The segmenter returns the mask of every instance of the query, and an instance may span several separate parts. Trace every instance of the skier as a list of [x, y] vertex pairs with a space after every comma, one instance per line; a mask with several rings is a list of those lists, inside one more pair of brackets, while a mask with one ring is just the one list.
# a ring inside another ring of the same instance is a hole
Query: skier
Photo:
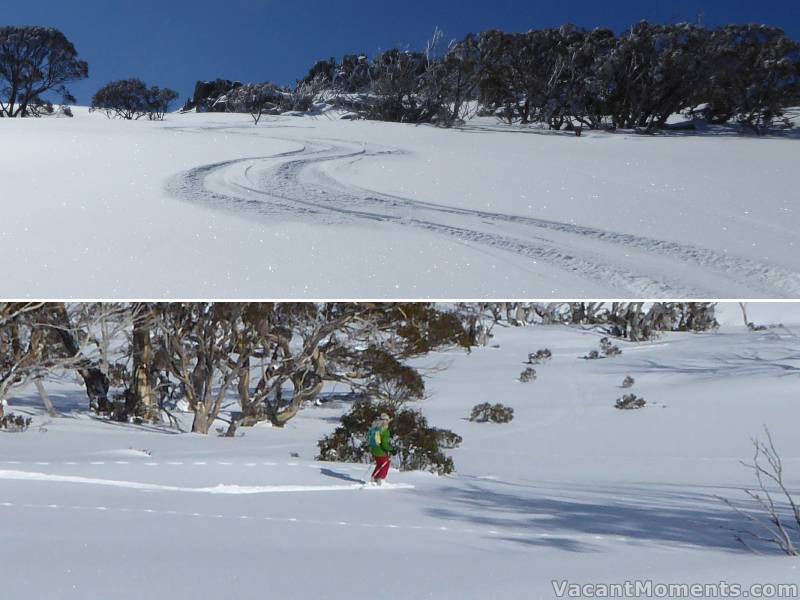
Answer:
[[389, 429], [390, 417], [384, 412], [373, 424], [369, 431], [369, 437], [370, 449], [375, 461], [375, 467], [370, 481], [378, 485], [382, 485], [383, 481], [387, 478], [390, 467], [390, 454], [392, 450], [391, 441], [391, 435]]

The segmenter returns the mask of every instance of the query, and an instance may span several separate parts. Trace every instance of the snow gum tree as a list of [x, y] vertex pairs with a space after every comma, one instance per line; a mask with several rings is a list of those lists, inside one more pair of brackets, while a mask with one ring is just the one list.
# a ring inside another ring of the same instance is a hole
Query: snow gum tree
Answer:
[[65, 303], [0, 303], [0, 404], [5, 402], [12, 388], [35, 382], [49, 413], [54, 412], [48, 398], [41, 385], [41, 380], [54, 372], [74, 371], [80, 376], [84, 383], [91, 408], [99, 412], [109, 412], [109, 383], [107, 375], [100, 367], [92, 332], [98, 328], [98, 314], [87, 318], [76, 310], [72, 314]]
[[712, 122], [723, 123], [733, 119], [746, 128], [761, 134], [776, 119], [782, 116], [785, 108], [800, 101], [800, 44], [788, 38], [781, 29], [756, 25], [728, 25], [712, 32], [709, 47], [709, 76], [703, 88], [703, 101], [708, 103], [704, 111]]
[[252, 359], [255, 384], [246, 401], [251, 418], [268, 418], [275, 426], [282, 426], [297, 414], [305, 402], [317, 399], [326, 382], [340, 382], [353, 389], [386, 401], [410, 400], [422, 398], [425, 384], [418, 372], [402, 363], [402, 359], [443, 344], [462, 343], [465, 333], [458, 318], [449, 319], [428, 304], [365, 303], [280, 303], [259, 308], [258, 333], [248, 339], [248, 354]]
[[243, 85], [232, 90], [226, 94], [226, 106], [230, 112], [249, 113], [257, 125], [263, 115], [272, 111], [277, 111], [280, 107], [288, 102], [289, 94], [279, 89], [276, 85], [269, 83]]
[[129, 120], [137, 120], [145, 116], [151, 120], [163, 120], [169, 106], [178, 96], [177, 92], [168, 88], [149, 87], [141, 80], [133, 78], [131, 79], [110, 82], [97, 91], [92, 99], [92, 109], [104, 112], [109, 118], [117, 117]]
[[49, 91], [58, 94], [64, 103], [75, 101], [65, 85], [70, 82], [88, 78], [88, 63], [79, 59], [75, 48], [62, 32], [54, 28], [30, 26], [0, 26], [0, 116], [15, 117], [35, 116], [45, 101], [44, 97]]
[[248, 424], [267, 418], [274, 426], [282, 426], [296, 415], [305, 403], [318, 397], [326, 381], [338, 381], [361, 389], [392, 390], [396, 393], [421, 396], [424, 384], [393, 358], [427, 337], [397, 312], [388, 312], [383, 308], [369, 304], [323, 303], [173, 303], [157, 305], [151, 310], [155, 369], [163, 367], [178, 380], [189, 407], [195, 414], [192, 431], [206, 434], [222, 409], [227, 394], [236, 381], [241, 410], [236, 420]]
[[745, 130], [763, 133], [780, 122], [786, 108], [800, 104], [800, 46], [779, 29], [760, 25], [729, 25], [714, 29], [686, 23], [659, 25], [641, 21], [617, 36], [608, 28], [589, 31], [570, 25], [517, 33], [489, 30], [451, 42], [444, 52], [437, 51], [442, 34], [438, 30], [424, 53], [395, 50], [384, 52], [371, 61], [364, 55], [345, 56], [340, 63], [333, 59], [316, 62], [298, 88], [314, 83], [315, 94], [369, 119], [411, 122], [437, 122], [444, 126], [452, 126], [478, 110], [485, 115], [494, 115], [509, 123], [544, 123], [552, 130], [568, 129], [580, 134], [581, 128], [632, 129], [649, 132], [669, 127], [668, 117], [680, 112], [705, 118], [716, 124], [735, 122]]
[[[226, 393], [246, 359], [246, 353], [233, 354], [237, 351], [242, 319], [241, 305], [224, 303], [165, 303], [154, 307], [153, 318], [157, 322], [160, 334], [157, 339], [159, 350], [169, 372], [179, 381], [190, 409], [195, 413], [191, 431], [206, 434], [221, 410]], [[140, 361], [145, 357], [142, 351]]]

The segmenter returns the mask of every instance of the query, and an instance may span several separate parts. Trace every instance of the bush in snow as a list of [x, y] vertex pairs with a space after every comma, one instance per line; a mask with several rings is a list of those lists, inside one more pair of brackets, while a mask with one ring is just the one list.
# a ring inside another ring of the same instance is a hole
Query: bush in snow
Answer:
[[276, 85], [269, 83], [260, 83], [244, 85], [231, 90], [225, 96], [225, 101], [228, 112], [247, 113], [253, 118], [254, 124], [258, 124], [263, 114], [277, 114], [283, 108], [287, 107], [289, 95], [281, 90]]
[[529, 367], [522, 372], [519, 377], [519, 381], [522, 383], [528, 383], [536, 380], [536, 372], [533, 368]]
[[499, 403], [493, 405], [489, 403], [484, 403], [474, 406], [471, 412], [469, 420], [473, 422], [480, 422], [507, 423], [513, 420], [514, 409], [503, 405]]
[[622, 383], [621, 387], [624, 388], [629, 388], [633, 386], [635, 382], [634, 378], [628, 375], [629, 376], [626, 376]]
[[442, 429], [437, 429], [436, 434], [438, 442], [440, 448], [447, 449], [453, 449], [459, 447], [463, 441], [463, 437], [450, 430]]
[[380, 414], [385, 413], [391, 417], [390, 429], [395, 456], [392, 462], [401, 470], [426, 470], [440, 475], [450, 473], [455, 469], [451, 458], [443, 454], [442, 449], [457, 447], [461, 442], [461, 437], [451, 431], [431, 427], [424, 416], [417, 411], [409, 409], [399, 409], [392, 403], [374, 403], [368, 400], [357, 401], [350, 412], [341, 417], [341, 424], [335, 431], [318, 442], [320, 453], [317, 460], [345, 462], [370, 462], [371, 456], [367, 434], [374, 421]]
[[178, 96], [177, 92], [167, 88], [162, 89], [157, 86], [149, 87], [139, 79], [132, 78], [126, 80], [112, 81], [96, 92], [92, 99], [92, 109], [104, 112], [109, 118], [117, 117], [129, 120], [137, 120], [145, 116], [152, 120], [163, 120], [169, 106]]
[[541, 364], [551, 359], [552, 357], [552, 353], [548, 348], [538, 350], [536, 353], [529, 353], [528, 358], [528, 364]]
[[646, 404], [646, 400], [631, 393], [624, 396], [616, 401], [615, 408], [622, 410], [642, 409]]
[[595, 350], [591, 351], [586, 355], [583, 358], [587, 360], [593, 360], [603, 358], [607, 358], [619, 355], [623, 352], [617, 346], [612, 344], [608, 337], [603, 337], [600, 342], [600, 351]]
[[0, 429], [4, 429], [13, 432], [22, 432], [28, 429], [32, 422], [32, 418], [16, 415], [12, 413], [8, 413], [1, 417], [0, 418]]
[[621, 354], [622, 352], [618, 346], [612, 344], [609, 338], [605, 337], [600, 340], [600, 344], [601, 350], [606, 357], [611, 357], [616, 356]]

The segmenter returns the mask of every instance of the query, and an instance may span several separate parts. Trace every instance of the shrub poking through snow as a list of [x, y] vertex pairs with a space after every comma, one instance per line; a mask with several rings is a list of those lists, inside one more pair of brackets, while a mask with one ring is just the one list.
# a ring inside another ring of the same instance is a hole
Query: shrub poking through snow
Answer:
[[800, 499], [794, 495], [786, 476], [781, 457], [776, 448], [769, 430], [765, 425], [764, 430], [766, 441], [753, 438], [754, 456], [751, 463], [741, 463], [753, 471], [756, 481], [756, 486], [742, 490], [749, 497], [751, 509], [738, 508], [732, 501], [725, 498], [719, 498], [745, 519], [757, 527], [759, 532], [745, 531], [736, 535], [736, 539], [750, 550], [756, 551], [746, 542], [745, 537], [751, 537], [756, 541], [774, 545], [785, 555], [800, 557]]
[[459, 447], [463, 441], [463, 437], [450, 430], [442, 429], [437, 429], [437, 437], [440, 448], [449, 449], [453, 449]]
[[473, 422], [480, 422], [507, 423], [513, 420], [514, 413], [514, 409], [503, 405], [499, 403], [493, 405], [489, 403], [482, 403], [473, 407], [469, 420]]
[[546, 349], [541, 349], [534, 353], [529, 353], [528, 358], [528, 364], [541, 364], [551, 359], [552, 358], [552, 354], [550, 350], [545, 348]]
[[629, 375], [627, 376], [626, 376], [622, 383], [621, 387], [624, 388], [630, 388], [634, 385], [635, 381], [634, 378]]
[[608, 337], [603, 337], [600, 341], [600, 351], [595, 350], [591, 351], [586, 355], [583, 358], [587, 360], [591, 360], [614, 357], [623, 353], [620, 348], [612, 343]]
[[519, 381], [522, 383], [528, 383], [536, 380], [537, 375], [535, 370], [530, 367], [522, 371], [519, 377]]
[[616, 401], [615, 408], [622, 410], [631, 410], [643, 408], [646, 404], [646, 400], [637, 396], [638, 395], [632, 393], [624, 395], [624, 396]]
[[0, 428], [4, 429], [11, 432], [22, 432], [27, 430], [30, 426], [32, 422], [32, 418], [15, 415], [13, 413], [9, 413], [0, 418]]
[[611, 341], [606, 336], [600, 340], [600, 345], [602, 353], [607, 357], [611, 357], [616, 356], [622, 354], [621, 349], [617, 346], [611, 343]]
[[393, 465], [404, 471], [423, 470], [442, 475], [452, 473], [454, 469], [454, 464], [451, 458], [445, 455], [441, 450], [457, 447], [463, 439], [452, 431], [431, 427], [424, 416], [417, 411], [410, 409], [401, 409], [389, 402], [375, 403], [368, 400], [361, 400], [356, 403], [350, 411], [341, 417], [341, 425], [331, 434], [318, 441], [320, 452], [317, 460], [347, 462], [370, 462], [371, 456], [367, 434], [375, 419], [382, 413], [387, 413], [392, 419], [390, 429], [394, 452]]

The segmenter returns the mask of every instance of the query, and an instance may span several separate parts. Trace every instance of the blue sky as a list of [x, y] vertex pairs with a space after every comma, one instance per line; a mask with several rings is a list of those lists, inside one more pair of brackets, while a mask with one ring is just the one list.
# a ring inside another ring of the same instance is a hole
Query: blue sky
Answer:
[[192, 92], [196, 80], [220, 77], [250, 81], [273, 81], [286, 85], [303, 76], [316, 59], [358, 52], [372, 53], [394, 46], [420, 49], [437, 25], [450, 39], [493, 27], [511, 31], [556, 26], [569, 21], [586, 28], [607, 27], [619, 32], [642, 18], [655, 22], [696, 21], [700, 15], [708, 26], [727, 23], [758, 22], [781, 27], [793, 38], [800, 41], [800, 3], [796, 0], [627, 0], [612, 1], [562, 0], [323, 0], [138, 0], [134, 2], [119, 0], [39, 0], [35, 2], [11, 2], [1, 11], [0, 25], [36, 24], [59, 27], [75, 45], [81, 57], [90, 63], [90, 80], [71, 86], [80, 103], [86, 103], [97, 88], [111, 80], [137, 76], [152, 84], [171, 87], [180, 92], [182, 100]]

